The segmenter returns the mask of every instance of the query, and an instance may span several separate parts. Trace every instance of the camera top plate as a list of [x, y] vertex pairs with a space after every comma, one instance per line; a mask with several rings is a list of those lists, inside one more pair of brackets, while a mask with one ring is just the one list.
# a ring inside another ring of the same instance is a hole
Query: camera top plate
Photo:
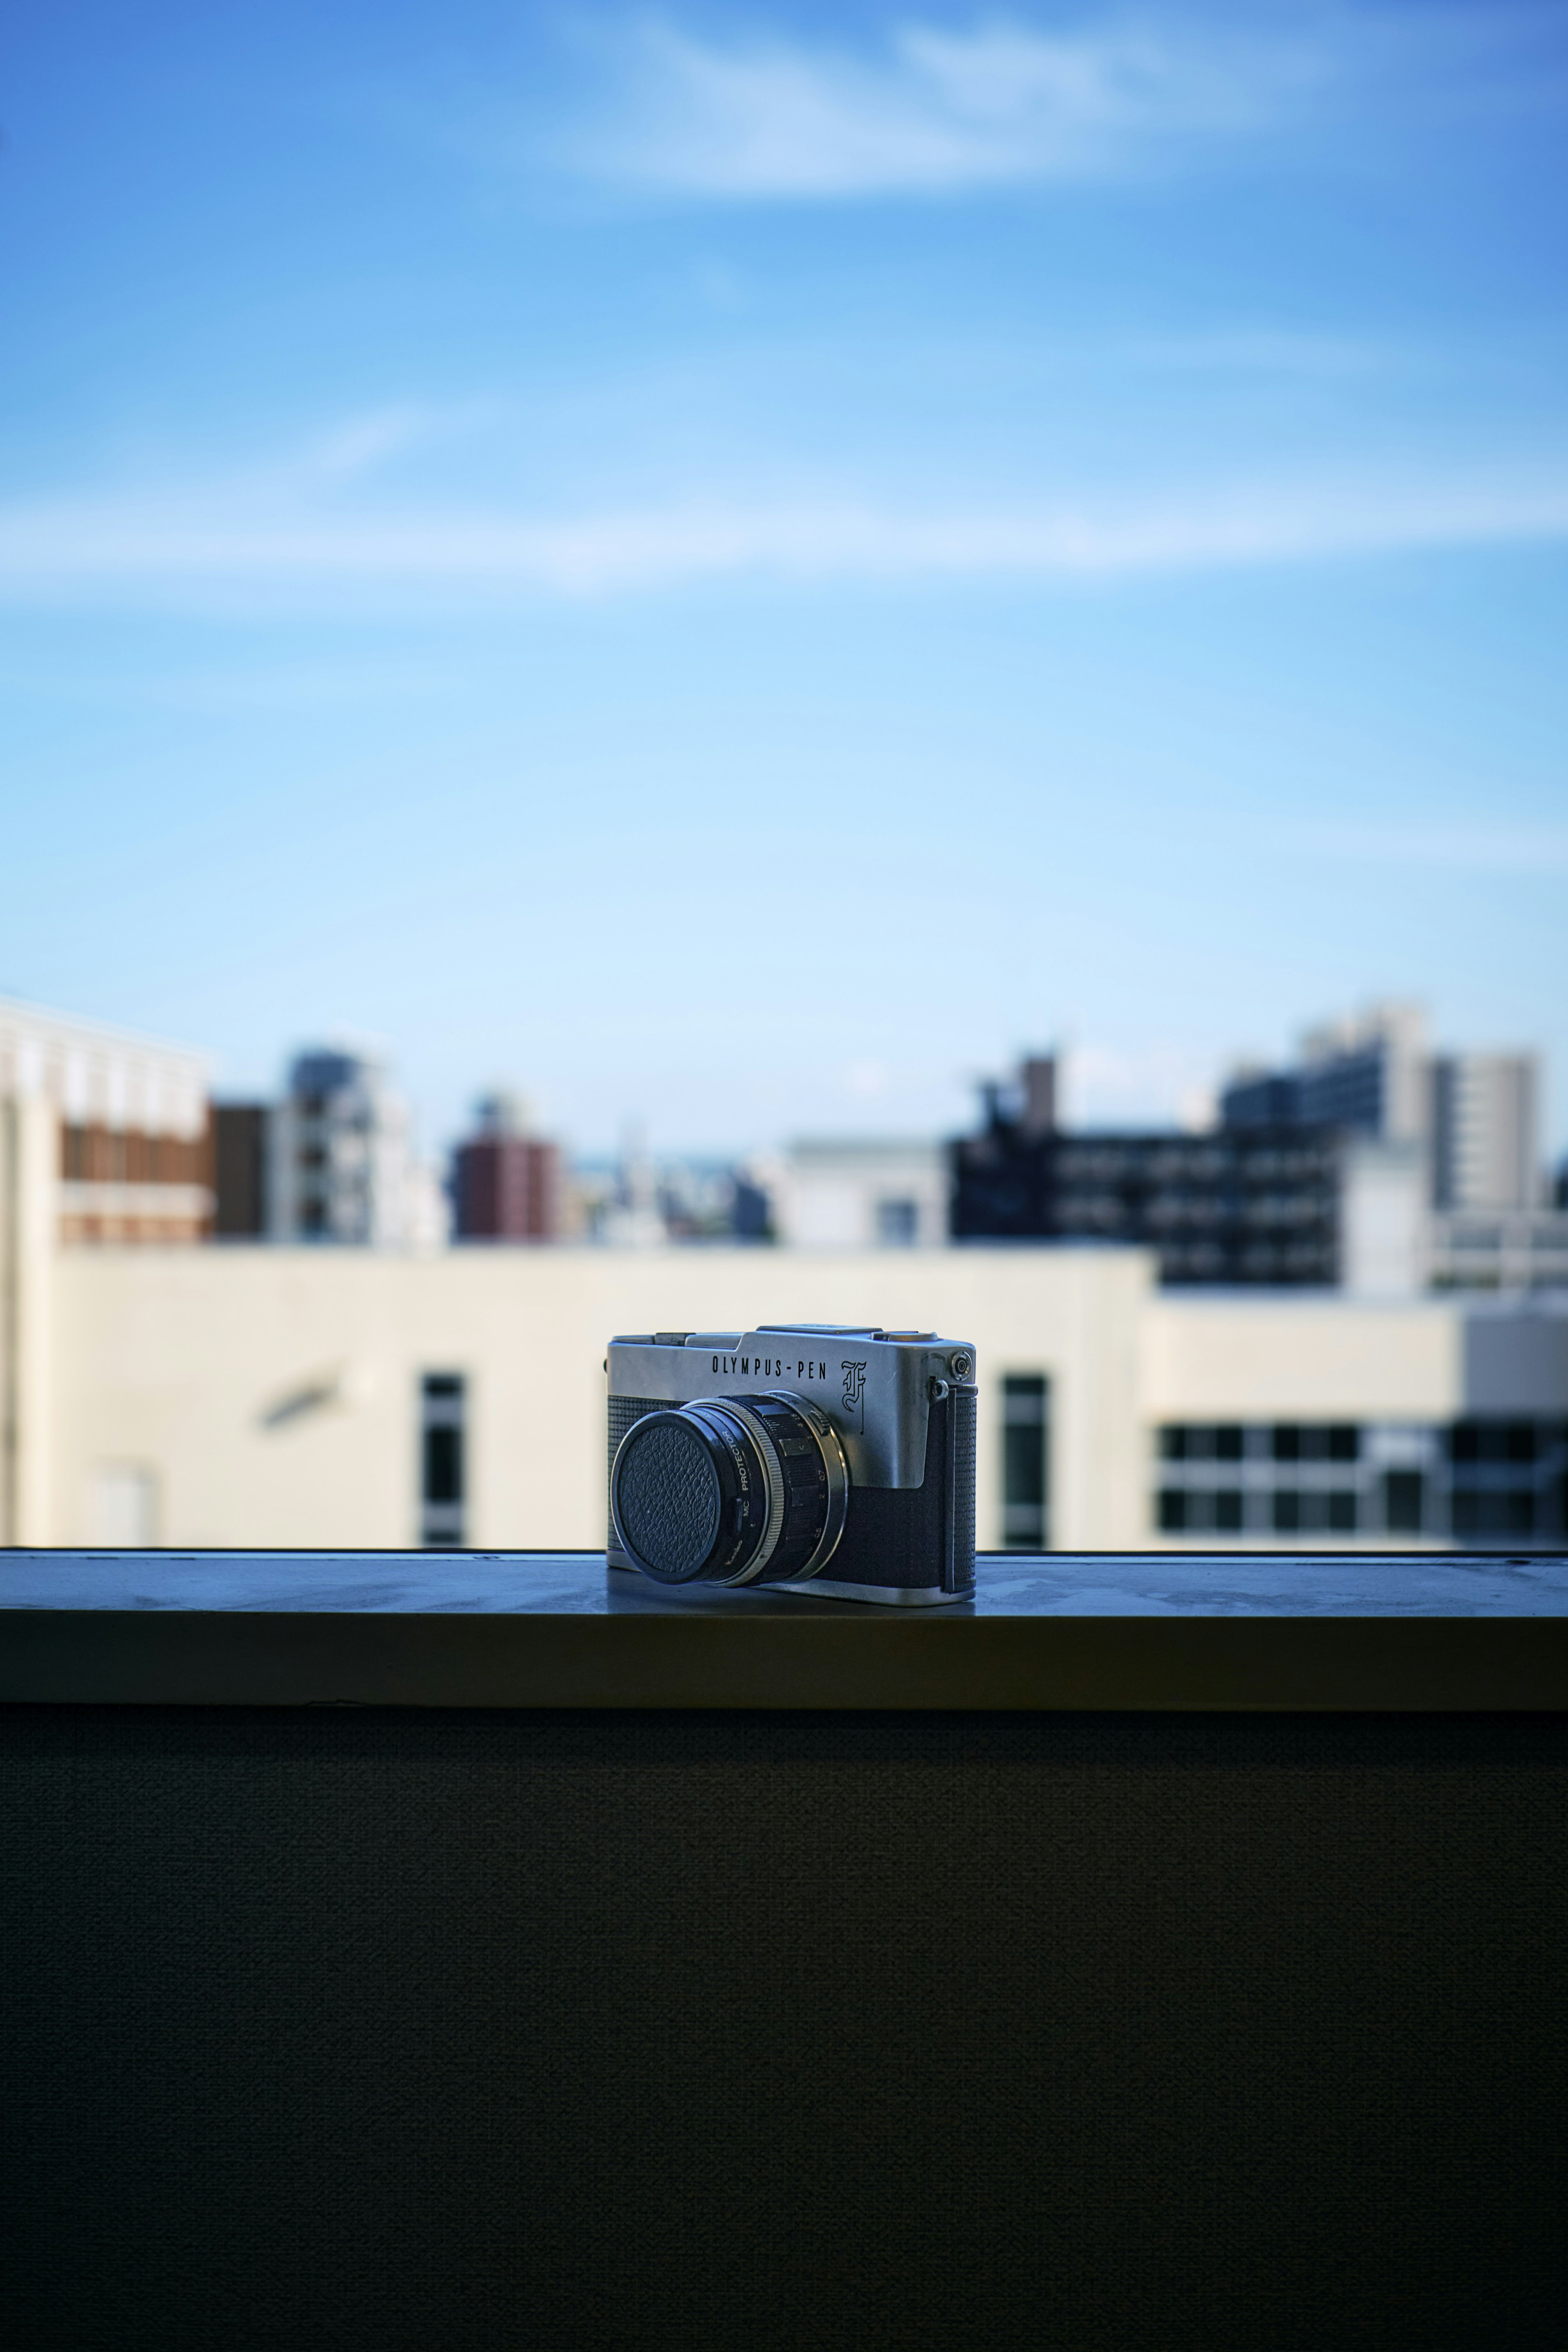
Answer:
[[917, 1488], [923, 1483], [931, 1382], [967, 1384], [973, 1380], [974, 1348], [929, 1333], [877, 1328], [774, 1323], [742, 1332], [668, 1332], [619, 1336], [611, 1340], [607, 1364], [610, 1393], [682, 1404], [705, 1396], [786, 1390], [808, 1398], [828, 1416], [842, 1443], [852, 1479], [858, 1486]]

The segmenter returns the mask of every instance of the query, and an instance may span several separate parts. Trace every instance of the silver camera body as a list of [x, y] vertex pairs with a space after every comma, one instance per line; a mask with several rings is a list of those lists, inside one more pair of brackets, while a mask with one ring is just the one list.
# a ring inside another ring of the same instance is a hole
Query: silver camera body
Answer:
[[608, 1345], [609, 1568], [637, 1573], [661, 1587], [763, 1587], [887, 1603], [940, 1606], [972, 1595], [974, 1577], [975, 1350], [927, 1331], [779, 1323], [743, 1332], [669, 1332], [616, 1337]]

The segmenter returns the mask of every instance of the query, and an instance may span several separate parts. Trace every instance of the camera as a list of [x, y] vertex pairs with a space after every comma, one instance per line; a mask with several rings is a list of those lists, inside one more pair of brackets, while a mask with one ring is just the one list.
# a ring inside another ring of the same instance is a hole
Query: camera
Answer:
[[637, 1572], [661, 1586], [760, 1586], [887, 1603], [943, 1604], [973, 1594], [974, 1576], [975, 1350], [927, 1331], [779, 1323], [743, 1332], [662, 1332], [614, 1338], [608, 1348], [609, 1568]]

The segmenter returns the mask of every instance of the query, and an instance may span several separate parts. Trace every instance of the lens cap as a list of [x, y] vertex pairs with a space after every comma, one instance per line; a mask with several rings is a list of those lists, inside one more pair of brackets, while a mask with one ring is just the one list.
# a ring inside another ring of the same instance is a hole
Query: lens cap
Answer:
[[673, 1412], [650, 1414], [634, 1425], [616, 1457], [616, 1509], [629, 1549], [649, 1572], [670, 1582], [697, 1577], [709, 1561], [718, 1541], [724, 1499], [719, 1471], [705, 1434], [686, 1417]]

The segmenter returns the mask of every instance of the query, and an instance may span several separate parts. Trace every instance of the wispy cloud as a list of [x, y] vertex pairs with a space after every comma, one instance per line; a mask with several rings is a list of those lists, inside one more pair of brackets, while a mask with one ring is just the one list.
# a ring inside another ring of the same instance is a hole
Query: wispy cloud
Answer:
[[819, 198], [1102, 177], [1142, 166], [1196, 139], [1236, 138], [1270, 123], [1291, 97], [1318, 84], [1326, 68], [1319, 45], [1285, 35], [1144, 16], [1056, 31], [998, 16], [960, 29], [903, 22], [861, 49], [751, 33], [706, 37], [666, 21], [633, 22], [595, 46], [605, 79], [595, 116], [558, 151], [568, 164], [624, 182], [711, 196]]
[[1223, 486], [1128, 503], [1016, 499], [1003, 507], [904, 508], [858, 501], [706, 501], [558, 516], [374, 504], [336, 492], [313, 457], [298, 472], [263, 467], [202, 489], [84, 499], [0, 508], [0, 596], [12, 603], [195, 596], [223, 590], [271, 596], [433, 599], [639, 593], [731, 577], [806, 582], [1083, 582], [1535, 541], [1568, 537], [1568, 459], [1545, 459], [1531, 473], [1410, 482], [1344, 478]]
[[1455, 824], [1447, 822], [1341, 823], [1290, 830], [1286, 839], [1290, 851], [1350, 862], [1451, 869], [1457, 872], [1553, 876], [1568, 875], [1568, 824], [1523, 824], [1500, 820]]

